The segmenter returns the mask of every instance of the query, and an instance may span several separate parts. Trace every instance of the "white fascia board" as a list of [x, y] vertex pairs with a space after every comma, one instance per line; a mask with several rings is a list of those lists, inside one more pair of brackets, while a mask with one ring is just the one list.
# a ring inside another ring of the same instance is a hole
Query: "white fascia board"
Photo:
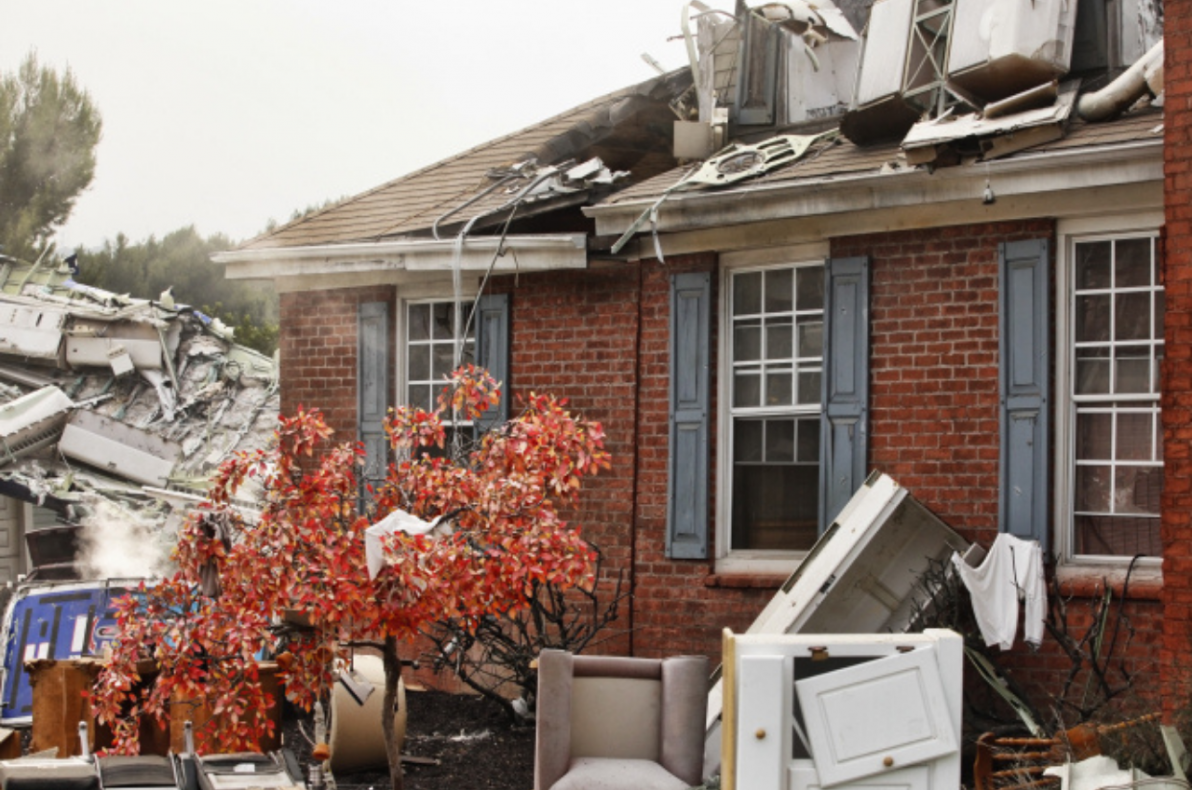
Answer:
[[[802, 217], [951, 202], [982, 195], [987, 179], [998, 197], [1053, 192], [1164, 180], [1162, 137], [1096, 149], [1076, 149], [1020, 154], [1010, 159], [932, 170], [921, 168], [815, 179], [791, 183], [762, 184], [729, 189], [673, 194], [659, 206], [658, 230], [665, 233]], [[583, 208], [584, 213], [596, 221], [596, 235], [614, 235], [624, 232], [655, 200], [651, 199]]]
[[[456, 252], [456, 239], [431, 240], [427, 239], [236, 250], [214, 254], [211, 258], [213, 262], [224, 266], [228, 279], [278, 279], [298, 277], [337, 276], [382, 272], [397, 273], [451, 272]], [[471, 237], [464, 240], [460, 258], [462, 270], [482, 272], [492, 267], [495, 272], [532, 271], [583, 268], [587, 266], [586, 234], [560, 234], [531, 236], [507, 236], [503, 244], [504, 255], [493, 260], [501, 240], [496, 237]]]

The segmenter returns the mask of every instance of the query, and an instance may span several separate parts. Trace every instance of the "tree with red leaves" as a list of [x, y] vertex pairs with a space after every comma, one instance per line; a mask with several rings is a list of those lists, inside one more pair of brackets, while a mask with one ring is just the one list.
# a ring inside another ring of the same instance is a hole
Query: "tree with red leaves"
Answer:
[[[583, 478], [609, 466], [601, 425], [573, 416], [563, 399], [531, 393], [519, 416], [485, 434], [473, 450], [457, 460], [433, 451], [446, 443], [445, 418], [474, 420], [498, 400], [498, 384], [484, 371], [468, 364], [452, 374], [433, 413], [405, 406], [391, 413], [386, 428], [397, 459], [363, 509], [358, 477], [364, 451], [356, 443], [327, 447], [331, 432], [316, 409], [281, 418], [271, 447], [233, 457], [221, 467], [209, 495], [186, 524], [175, 552], [176, 573], [119, 602], [117, 616], [121, 632], [91, 694], [96, 719], [113, 727], [115, 753], [136, 753], [141, 716], [167, 721], [171, 699], [202, 699], [214, 714], [198, 733], [201, 750], [215, 751], [251, 750], [274, 726], [265, 711], [276, 702], [263, 691], [255, 657], [278, 650], [278, 627], [286, 612], [299, 611], [310, 627], [288, 633], [277, 664], [289, 699], [307, 709], [328, 693], [337, 662], [355, 646], [379, 649], [385, 669], [385, 711], [394, 711], [402, 665], [399, 646], [430, 624], [448, 617], [465, 623], [516, 612], [533, 586], [547, 583], [564, 588], [592, 584], [593, 553], [574, 528], [561, 519], [557, 506], [576, 502]], [[435, 534], [394, 533], [383, 538], [384, 566], [373, 579], [366, 566], [364, 529], [398, 508], [425, 520], [440, 519]], [[392, 786], [400, 790], [403, 776], [391, 715], [383, 716]], [[246, 509], [234, 496], [243, 482], [257, 478], [264, 491], [259, 511]], [[137, 663], [151, 657], [156, 678], [147, 689], [141, 686]]]

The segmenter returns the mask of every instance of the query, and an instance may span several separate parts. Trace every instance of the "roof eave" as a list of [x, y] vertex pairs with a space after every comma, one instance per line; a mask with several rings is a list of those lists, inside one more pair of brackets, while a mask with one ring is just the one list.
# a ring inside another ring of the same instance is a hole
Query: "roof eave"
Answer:
[[[224, 266], [228, 279], [263, 279], [276, 280], [295, 277], [338, 276], [387, 272], [430, 273], [453, 270], [457, 253], [457, 239], [404, 239], [394, 240], [289, 247], [242, 249], [218, 253], [212, 256], [211, 261]], [[465, 271], [536, 271], [583, 268], [587, 266], [586, 234], [555, 234], [508, 236], [503, 239], [493, 236], [465, 238], [458, 250], [459, 267]]]
[[[762, 183], [727, 189], [673, 194], [658, 207], [658, 231], [670, 233], [784, 219], [953, 202], [967, 198], [981, 198], [988, 179], [999, 196], [1056, 192], [1163, 180], [1162, 137], [1158, 138], [1092, 148], [1078, 148], [1022, 153], [1007, 159], [930, 171], [924, 168], [832, 176], [790, 182]], [[622, 234], [656, 198], [648, 198], [618, 203], [601, 204], [583, 209], [585, 214], [595, 220], [597, 235]]]

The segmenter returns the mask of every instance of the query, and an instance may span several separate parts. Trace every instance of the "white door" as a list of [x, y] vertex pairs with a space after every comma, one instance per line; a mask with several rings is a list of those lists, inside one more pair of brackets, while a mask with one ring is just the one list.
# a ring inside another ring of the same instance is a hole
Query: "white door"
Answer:
[[906, 652], [795, 681], [795, 687], [806, 726], [806, 732], [821, 786], [826, 788], [857, 779], [879, 775], [957, 752], [958, 747], [934, 649], [924, 646]]

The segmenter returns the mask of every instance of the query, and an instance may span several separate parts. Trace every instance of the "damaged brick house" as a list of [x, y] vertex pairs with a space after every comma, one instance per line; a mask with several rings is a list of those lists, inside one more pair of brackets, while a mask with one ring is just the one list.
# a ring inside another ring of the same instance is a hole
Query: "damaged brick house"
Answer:
[[[1171, 486], [1175, 395], [1162, 387], [1186, 380], [1168, 360], [1175, 261], [1164, 257], [1164, 137], [1173, 127], [1156, 106], [1123, 107], [1148, 94], [1142, 66], [1161, 37], [1162, 11], [1152, 3], [921, 3], [881, 0], [826, 9], [810, 23], [787, 10], [685, 16], [694, 51], [692, 67], [590, 102], [293, 222], [216, 258], [231, 278], [272, 280], [281, 294], [281, 409], [317, 404], [342, 436], [360, 436], [374, 458], [384, 457], [379, 420], [394, 403], [430, 404], [458, 334], [510, 389], [506, 402], [530, 390], [564, 393], [582, 413], [605, 424], [615, 461], [575, 519], [632, 586], [623, 650], [634, 655], [718, 654], [720, 628], [745, 629], [872, 469], [888, 473], [967, 539], [988, 545], [1000, 530], [1040, 540], [1054, 561], [1049, 569], [1066, 595], [1094, 596], [1106, 580], [1120, 593], [1129, 574], [1130, 670], [1153, 674], [1159, 652], [1172, 664], [1178, 594], [1160, 567], [1180, 523]], [[1017, 659], [1019, 680], [1036, 691], [1054, 675], [1056, 647]], [[1055, 29], [1069, 42], [1040, 59], [1034, 38]], [[979, 37], [984, 12], [1002, 14], [1004, 37]], [[858, 36], [867, 21], [883, 38]]]

